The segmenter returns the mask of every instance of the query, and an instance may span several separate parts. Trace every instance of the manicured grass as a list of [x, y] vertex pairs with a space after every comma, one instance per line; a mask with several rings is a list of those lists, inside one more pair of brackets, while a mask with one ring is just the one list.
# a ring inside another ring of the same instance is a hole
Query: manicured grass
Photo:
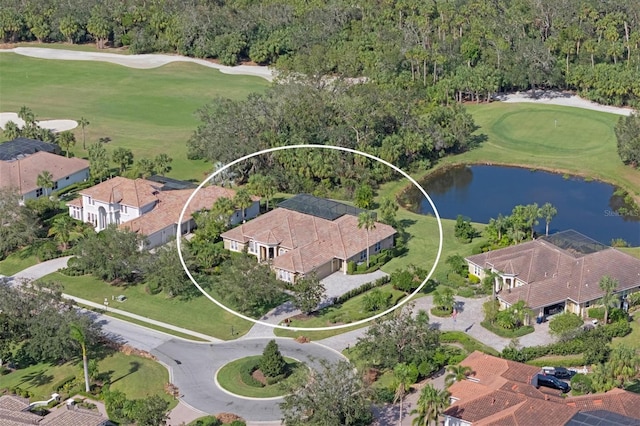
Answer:
[[[330, 306], [318, 312], [318, 314], [303, 320], [295, 319], [291, 321], [290, 326], [295, 327], [313, 328], [328, 327], [355, 321], [370, 317], [382, 311], [370, 312], [364, 312], [362, 308], [362, 301], [368, 292], [366, 292], [346, 301], [343, 305]], [[319, 340], [359, 328], [366, 326], [367, 324], [337, 330], [315, 331], [292, 331], [280, 329], [275, 329], [274, 332], [278, 337], [295, 337], [304, 336], [312, 340]], [[403, 297], [404, 293], [394, 289], [388, 284], [377, 288], [383, 292], [390, 292], [392, 295], [392, 303], [396, 303]]]
[[[111, 389], [119, 390], [125, 393], [130, 400], [156, 394], [171, 402], [171, 407], [176, 406], [178, 402], [164, 392], [164, 385], [169, 382], [169, 376], [167, 371], [161, 364], [148, 359], [117, 352], [103, 359], [98, 361], [99, 373], [108, 374], [111, 382]], [[54, 387], [62, 380], [73, 375], [82, 378], [82, 363], [68, 363], [57, 366], [41, 363], [0, 377], [0, 388], [11, 388], [16, 387], [33, 392], [34, 396], [31, 401], [46, 400], [55, 391]]]
[[[439, 242], [439, 234], [437, 222], [435, 217], [413, 213], [400, 208], [397, 214], [398, 220], [406, 224], [406, 231], [410, 236], [407, 245], [408, 251], [401, 256], [393, 258], [381, 268], [384, 272], [391, 273], [397, 270], [405, 269], [410, 264], [416, 265], [429, 271], [433, 267], [437, 254]], [[442, 219], [443, 235], [443, 247], [441, 255], [432, 278], [441, 281], [445, 280], [450, 268], [444, 263], [448, 257], [455, 254], [459, 254], [465, 257], [472, 254], [473, 248], [485, 241], [484, 237], [475, 238], [471, 243], [462, 243], [454, 237], [455, 220]], [[474, 227], [480, 231], [484, 229], [484, 225], [474, 223]]]
[[[241, 371], [249, 365], [253, 366], [257, 364], [262, 356], [258, 355], [235, 360], [222, 367], [217, 373], [216, 377], [218, 382], [221, 387], [232, 393], [248, 397], [261, 398], [270, 398], [282, 396], [286, 394], [286, 385], [287, 379], [275, 384], [262, 387], [251, 386], [243, 381]], [[295, 374], [297, 370], [306, 368], [304, 364], [290, 358], [284, 357], [290, 371], [290, 377]]]
[[563, 367], [580, 367], [584, 366], [584, 357], [581, 355], [550, 355], [548, 356], [542, 357], [532, 360], [526, 362], [526, 364], [532, 365], [540, 367], [550, 366]]
[[640, 259], [640, 247], [633, 247], [631, 248], [618, 248], [618, 250], [622, 250], [621, 251]]
[[[206, 340], [193, 336], [162, 327], [146, 322], [142, 321], [122, 315], [117, 314], [112, 312], [104, 312], [104, 310], [100, 310], [100, 313], [103, 313], [109, 316], [142, 326], [178, 337], [189, 340], [200, 342], [205, 342]], [[90, 310], [97, 311], [97, 309], [93, 308], [84, 307]], [[85, 305], [80, 304], [81, 307]]]
[[97, 49], [95, 43], [77, 44], [71, 44], [64, 42], [50, 43], [28, 42], [17, 43], [8, 45], [8, 48], [19, 47], [24, 47], [41, 48], [65, 50], [94, 52], [109, 53], [113, 53], [127, 55], [132, 53], [126, 48], [113, 48], [109, 47], [104, 49]]
[[[112, 139], [106, 146], [109, 151], [119, 146], [132, 149], [136, 158], [153, 157], [160, 153], [166, 153], [173, 159], [171, 177], [182, 179], [194, 179], [200, 181], [212, 167], [203, 161], [193, 161], [186, 158], [186, 142], [200, 122], [194, 112], [218, 96], [242, 99], [252, 92], [262, 92], [270, 83], [258, 77], [224, 75], [217, 70], [190, 63], [174, 63], [155, 69], [134, 69], [110, 63], [87, 61], [62, 61], [31, 58], [11, 53], [1, 53], [0, 70], [0, 96], [3, 112], [18, 112], [22, 105], [30, 107], [39, 119], [78, 119], [83, 116], [91, 123], [85, 130], [88, 145], [102, 137], [108, 137]], [[74, 132], [78, 141], [73, 151], [79, 157], [86, 157], [87, 153], [82, 148], [82, 132], [78, 127]]]
[[630, 324], [632, 331], [627, 335], [623, 337], [617, 337], [613, 338], [611, 345], [615, 347], [616, 346], [623, 345], [635, 348], [640, 354], [640, 310], [636, 310], [632, 315], [632, 320]]
[[474, 338], [463, 332], [459, 331], [446, 331], [441, 333], [440, 338], [440, 343], [459, 343], [468, 353], [472, 353], [473, 351], [477, 350], [490, 355], [498, 356], [500, 354], [495, 349], [482, 343]]
[[[222, 339], [229, 340], [243, 335], [251, 328], [252, 324], [228, 313], [204, 297], [197, 297], [187, 301], [176, 299], [169, 299], [163, 294], [151, 295], [146, 293], [142, 284], [128, 287], [119, 287], [111, 286], [96, 278], [91, 276], [70, 277], [59, 273], [53, 273], [43, 279], [60, 282], [64, 288], [64, 292], [90, 301], [102, 304], [107, 297], [111, 307], [138, 314], [153, 319]], [[128, 299], [124, 302], [111, 301], [111, 296], [125, 295]]]
[[548, 105], [524, 104], [512, 104], [496, 102], [488, 105], [470, 105], [468, 109], [479, 128], [475, 134], [486, 135], [487, 140], [478, 147], [466, 153], [445, 159], [442, 163], [475, 162], [520, 165], [531, 168], [554, 170], [576, 174], [614, 183], [636, 195], [640, 194], [640, 171], [623, 165], [617, 153], [616, 140], [613, 129], [619, 118], [618, 115], [577, 108]]
[[39, 263], [35, 255], [31, 254], [31, 250], [26, 249], [18, 251], [11, 254], [6, 258], [0, 262], [0, 275], [11, 276], [29, 267]]

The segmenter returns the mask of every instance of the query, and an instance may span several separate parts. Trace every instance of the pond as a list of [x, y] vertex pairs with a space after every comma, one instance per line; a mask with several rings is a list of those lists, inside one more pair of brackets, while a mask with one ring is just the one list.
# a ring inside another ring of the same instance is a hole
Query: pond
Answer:
[[[509, 215], [515, 205], [536, 203], [540, 206], [547, 202], [553, 204], [559, 212], [550, 223], [550, 233], [568, 229], [573, 229], [609, 246], [612, 239], [621, 238], [635, 246], [640, 245], [640, 216], [625, 216], [617, 212], [624, 204], [622, 197], [614, 194], [616, 188], [612, 185], [596, 181], [587, 181], [582, 178], [520, 168], [485, 165], [472, 166], [457, 166], [435, 173], [420, 183], [432, 199], [441, 217], [454, 219], [460, 214], [475, 222], [486, 223], [500, 214]], [[402, 195], [401, 202], [414, 211], [425, 214], [434, 214], [430, 204], [417, 189], [413, 188]], [[539, 234], [544, 233], [545, 221], [542, 218], [536, 230]]]

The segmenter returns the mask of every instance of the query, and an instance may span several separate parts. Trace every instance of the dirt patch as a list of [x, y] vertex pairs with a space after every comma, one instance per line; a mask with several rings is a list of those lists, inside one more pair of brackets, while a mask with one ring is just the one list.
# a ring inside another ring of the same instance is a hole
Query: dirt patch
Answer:
[[310, 341], [310, 339], [305, 336], [299, 336], [294, 340], [298, 343], [304, 344], [305, 343], [309, 343]]
[[260, 369], [256, 369], [252, 374], [252, 376], [253, 378], [261, 383], [266, 386], [267, 384], [267, 379]]
[[231, 413], [220, 413], [215, 417], [219, 420], [224, 424], [233, 423], [231, 422], [238, 421], [243, 421], [245, 420], [241, 417], [235, 414]]

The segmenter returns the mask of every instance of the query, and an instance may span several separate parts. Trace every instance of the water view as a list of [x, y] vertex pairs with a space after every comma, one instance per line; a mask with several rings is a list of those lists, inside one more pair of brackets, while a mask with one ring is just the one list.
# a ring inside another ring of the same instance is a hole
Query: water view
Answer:
[[[559, 212], [550, 225], [550, 233], [568, 229], [573, 229], [605, 244], [610, 244], [612, 239], [621, 238], [635, 246], [640, 245], [640, 216], [623, 216], [617, 211], [623, 204], [622, 197], [614, 195], [615, 187], [605, 183], [594, 181], [586, 181], [582, 178], [564, 176], [557, 174], [520, 168], [483, 165], [454, 167], [433, 176], [421, 183], [432, 199], [441, 217], [454, 219], [460, 214], [476, 222], [486, 223], [500, 214], [509, 215], [514, 205], [551, 202]], [[428, 202], [417, 189], [411, 189], [405, 196], [403, 202], [409, 202], [413, 210], [425, 214], [433, 214], [433, 210]], [[536, 231], [543, 234], [545, 222], [542, 218]]]

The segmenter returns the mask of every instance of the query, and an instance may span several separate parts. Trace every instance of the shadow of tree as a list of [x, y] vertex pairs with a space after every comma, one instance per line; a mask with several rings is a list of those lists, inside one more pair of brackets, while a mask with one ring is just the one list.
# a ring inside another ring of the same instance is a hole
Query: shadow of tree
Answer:
[[43, 369], [38, 371], [35, 371], [23, 377], [22, 381], [20, 383], [21, 385], [27, 383], [33, 386], [41, 386], [52, 382], [53, 378], [53, 375], [48, 375], [44, 373], [48, 370]]
[[131, 361], [130, 364], [129, 372], [115, 379], [110, 382], [112, 384], [138, 371], [141, 365], [141, 363], [137, 361]]

